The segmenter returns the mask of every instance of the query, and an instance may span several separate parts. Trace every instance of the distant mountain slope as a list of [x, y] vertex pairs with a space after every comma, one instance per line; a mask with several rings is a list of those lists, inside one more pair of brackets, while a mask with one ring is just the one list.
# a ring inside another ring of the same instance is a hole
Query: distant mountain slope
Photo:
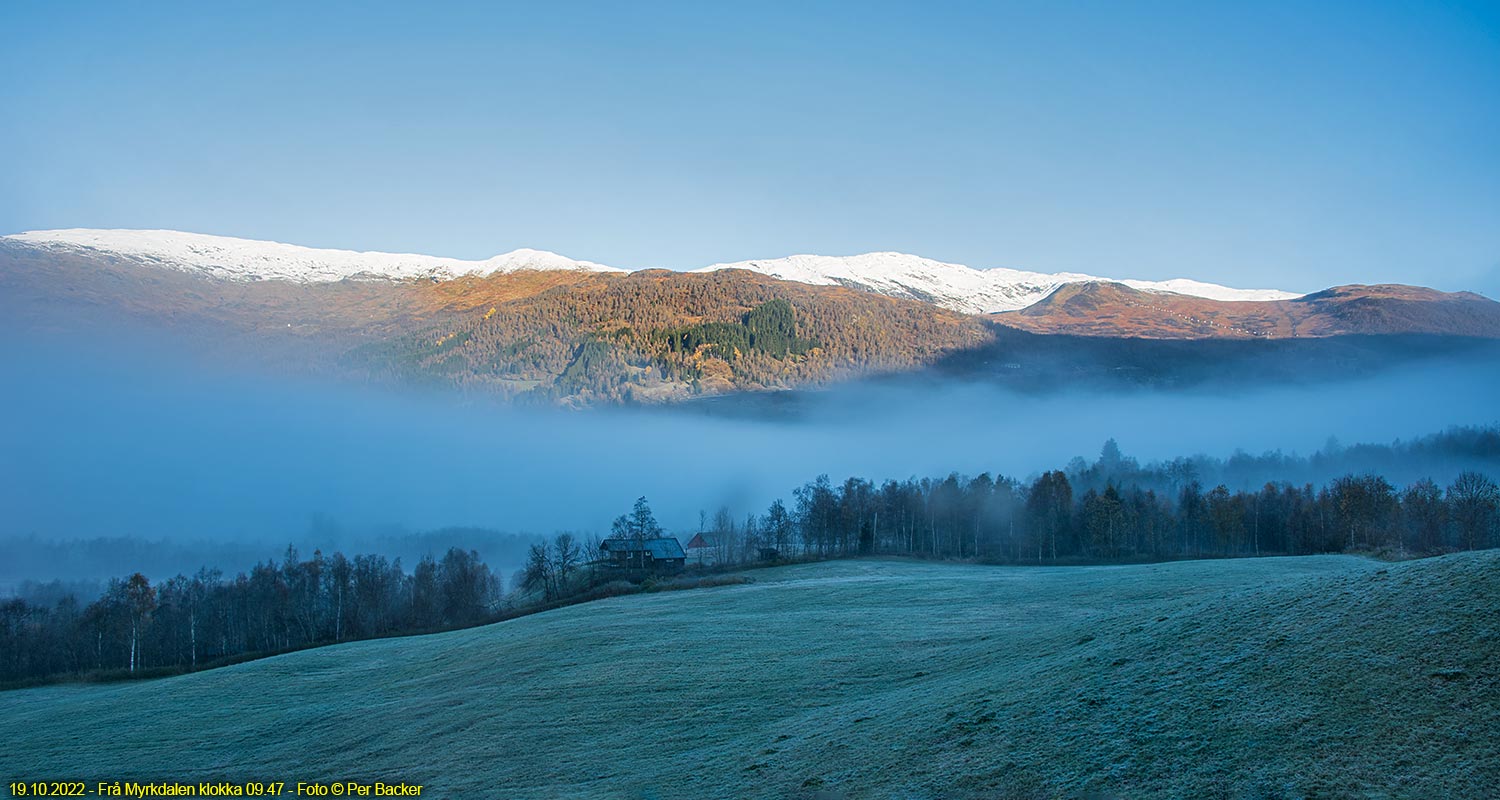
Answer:
[[[845, 257], [797, 255], [779, 259], [746, 261], [705, 267], [698, 272], [743, 269], [812, 285], [841, 285], [885, 295], [920, 300], [967, 313], [988, 313], [1022, 309], [1040, 300], [1059, 287], [1104, 279], [1076, 273], [1041, 273], [999, 268], [981, 270], [895, 252], [881, 252]], [[1222, 300], [1276, 300], [1297, 297], [1295, 293], [1266, 289], [1237, 289], [1185, 279], [1163, 281], [1125, 280], [1124, 284], [1148, 292], [1168, 291]]]
[[624, 272], [617, 268], [570, 259], [551, 252], [521, 249], [478, 262], [422, 255], [319, 249], [272, 242], [162, 230], [114, 230], [68, 229], [22, 233], [3, 237], [11, 242], [62, 254], [96, 254], [234, 281], [280, 280], [301, 283], [316, 283], [355, 279], [406, 280], [416, 278], [450, 279], [467, 275], [482, 276], [532, 270], [576, 270], [592, 272]]
[[335, 282], [231, 281], [179, 270], [153, 268], [87, 251], [51, 252], [0, 239], [0, 308], [6, 321], [32, 331], [82, 331], [108, 337], [116, 324], [142, 323], [198, 348], [224, 347], [238, 357], [286, 368], [352, 375], [383, 381], [475, 388], [507, 397], [573, 404], [624, 400], [655, 401], [741, 390], [789, 388], [875, 372], [915, 369], [988, 339], [984, 321], [916, 301], [892, 299], [840, 287], [814, 287], [745, 272], [688, 274], [657, 270], [615, 275], [576, 270], [525, 270], [440, 280], [348, 280]]
[[[349, 280], [449, 280], [459, 277], [553, 270], [622, 273], [626, 270], [535, 250], [518, 250], [478, 262], [422, 255], [318, 249], [278, 243], [173, 231], [68, 229], [30, 232], [0, 237], [1, 241], [51, 254], [91, 256], [205, 275], [229, 281], [281, 281], [315, 283]], [[839, 285], [898, 298], [919, 300], [966, 313], [984, 313], [1024, 308], [1063, 284], [1101, 279], [1073, 273], [1048, 274], [1007, 269], [980, 270], [899, 253], [873, 253], [846, 257], [798, 255], [785, 258], [712, 265], [696, 272], [743, 269], [810, 285]], [[1128, 280], [1124, 283], [1146, 291], [1171, 291], [1224, 300], [1285, 299], [1296, 295], [1275, 290], [1241, 290], [1184, 279], [1159, 282]]]
[[[108, 238], [111, 249], [96, 247], [83, 235], [39, 242], [25, 237], [0, 237], [0, 324], [30, 332], [88, 331], [90, 336], [113, 337], [120, 325], [140, 323], [222, 360], [241, 359], [282, 369], [481, 390], [504, 397], [569, 404], [670, 400], [740, 391], [816, 386], [847, 378], [957, 366], [970, 374], [1003, 369], [1028, 385], [1053, 385], [1104, 371], [1121, 376], [1130, 354], [1100, 361], [1098, 349], [1071, 338], [1050, 344], [1006, 339], [994, 323], [1034, 333], [1116, 338], [1255, 339], [1417, 334], [1500, 338], [1500, 305], [1475, 295], [1397, 286], [1343, 287], [1289, 300], [1228, 302], [1114, 283], [1064, 283], [1050, 288], [1033, 272], [1027, 281], [961, 284], [983, 273], [954, 265], [936, 265], [942, 279], [976, 292], [1005, 287], [1013, 295], [964, 295], [1019, 303], [1029, 292], [1050, 291], [1044, 299], [1022, 310], [984, 317], [951, 311], [961, 297], [923, 294], [896, 279], [912, 257], [871, 258], [859, 274], [881, 274], [895, 282], [878, 285], [833, 279], [821, 259], [795, 282], [744, 269], [616, 271], [535, 254], [485, 262], [420, 261], [426, 258], [324, 251], [234, 240], [173, 238], [163, 251], [145, 234], [143, 240]], [[1152, 367], [1150, 384], [1172, 385], [1174, 371], [1197, 360], [1191, 352]], [[1021, 345], [1035, 352], [1065, 350], [1051, 360], [1074, 368], [1053, 370], [1016, 354]], [[1301, 374], [1320, 350], [1301, 352], [1294, 372]], [[1282, 355], [1241, 353], [1269, 363]]]
[[0, 236], [0, 302], [8, 306], [9, 314], [36, 327], [68, 326], [82, 319], [124, 315], [164, 328], [208, 327], [217, 332], [284, 333], [303, 338], [368, 340], [414, 329], [432, 318], [481, 309], [561, 286], [599, 279], [599, 274], [581, 270], [525, 270], [487, 275], [468, 275], [436, 281], [427, 278], [293, 282], [282, 280], [223, 280], [202, 272], [152, 266], [91, 250], [56, 250], [23, 246]]
[[1132, 566], [1056, 568], [848, 561], [753, 571], [751, 585], [615, 598], [465, 631], [332, 646], [174, 678], [134, 683], [58, 686], [5, 692], [0, 734], [14, 779], [50, 776], [89, 781], [145, 776], [183, 780], [384, 780], [423, 784], [423, 797], [590, 798], [811, 797], [810, 790], [857, 798], [1033, 798], [1062, 796], [1216, 798], [1329, 797], [1481, 798], [1500, 783], [1500, 623], [1492, 607], [1500, 587], [1500, 551], [1485, 551], [1393, 564], [1345, 556], [1183, 562]]
[[992, 319], [1006, 325], [1037, 333], [1096, 336], [1189, 339], [1218, 338], [1286, 338], [1352, 335], [1431, 334], [1471, 337], [1500, 338], [1500, 303], [1468, 292], [1448, 293], [1420, 287], [1394, 285], [1342, 286], [1288, 300], [1226, 302], [1178, 294], [1143, 291], [1117, 283], [1095, 282], [1061, 286], [1037, 303], [1022, 310], [992, 315]]
[[489, 311], [445, 318], [412, 333], [352, 351], [344, 360], [346, 366], [405, 381], [426, 379], [555, 401], [662, 400], [743, 390], [782, 389], [885, 371], [906, 371], [934, 363], [953, 352], [985, 343], [991, 334], [981, 320], [913, 301], [898, 300], [836, 287], [812, 287], [743, 272], [698, 275], [656, 270], [578, 283], [512, 300]]

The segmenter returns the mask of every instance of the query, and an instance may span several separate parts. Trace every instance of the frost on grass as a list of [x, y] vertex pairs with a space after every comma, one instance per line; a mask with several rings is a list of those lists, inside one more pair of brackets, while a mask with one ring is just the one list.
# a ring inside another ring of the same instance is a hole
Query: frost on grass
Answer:
[[753, 582], [692, 591], [618, 597], [482, 628], [423, 637], [352, 643], [183, 677], [130, 685], [53, 687], [0, 694], [0, 733], [12, 775], [200, 779], [256, 775], [421, 782], [436, 796], [985, 798], [1122, 797], [1482, 797], [1500, 783], [1500, 553], [1486, 552], [1389, 565], [1348, 557], [1216, 561], [1103, 568], [1002, 568], [885, 561], [840, 562], [756, 571]]

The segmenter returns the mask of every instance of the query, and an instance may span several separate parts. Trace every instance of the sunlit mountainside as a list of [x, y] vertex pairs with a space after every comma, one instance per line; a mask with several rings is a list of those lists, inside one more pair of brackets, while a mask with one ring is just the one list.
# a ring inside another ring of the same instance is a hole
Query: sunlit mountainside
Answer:
[[[286, 367], [387, 382], [454, 387], [542, 403], [657, 402], [728, 393], [816, 386], [863, 376], [916, 372], [965, 360], [1013, 337], [1007, 331], [1101, 339], [1266, 340], [1366, 336], [1500, 337], [1500, 304], [1477, 295], [1402, 286], [1344, 286], [1304, 296], [1276, 290], [1240, 290], [1188, 280], [1106, 282], [1088, 275], [976, 269], [895, 253], [842, 257], [804, 256], [716, 265], [692, 272], [618, 269], [535, 250], [519, 250], [482, 261], [334, 250], [167, 231], [60, 230], [0, 236], [0, 284], [11, 319], [30, 330], [108, 332], [115, 324], [135, 324]], [[1095, 343], [1069, 339], [1069, 357], [1109, 367]], [[1056, 349], [1056, 343], [1036, 340], [1025, 349]]]

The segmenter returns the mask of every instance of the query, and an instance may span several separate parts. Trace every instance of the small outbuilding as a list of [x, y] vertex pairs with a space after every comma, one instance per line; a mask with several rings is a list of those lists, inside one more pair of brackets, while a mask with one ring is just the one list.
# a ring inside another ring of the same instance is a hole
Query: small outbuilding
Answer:
[[718, 534], [707, 532], [698, 532], [690, 539], [686, 547], [688, 558], [694, 563], [700, 565], [717, 563], [722, 553], [721, 542]]
[[674, 572], [682, 569], [686, 562], [686, 554], [680, 542], [674, 537], [660, 537], [647, 539], [605, 539], [600, 544], [600, 559], [606, 566], [626, 570], [638, 570], [652, 572]]

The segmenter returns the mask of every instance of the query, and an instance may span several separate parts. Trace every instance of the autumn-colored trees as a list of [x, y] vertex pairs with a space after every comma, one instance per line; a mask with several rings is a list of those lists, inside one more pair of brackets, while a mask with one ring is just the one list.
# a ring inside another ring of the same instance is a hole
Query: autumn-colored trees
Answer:
[[921, 303], [834, 288], [784, 282], [742, 271], [690, 274], [650, 271], [591, 279], [444, 316], [427, 328], [350, 351], [342, 365], [360, 372], [409, 382], [460, 385], [543, 402], [592, 402], [680, 396], [700, 391], [754, 388], [787, 388], [865, 372], [930, 364], [947, 353], [990, 340], [991, 333], [981, 321]]

